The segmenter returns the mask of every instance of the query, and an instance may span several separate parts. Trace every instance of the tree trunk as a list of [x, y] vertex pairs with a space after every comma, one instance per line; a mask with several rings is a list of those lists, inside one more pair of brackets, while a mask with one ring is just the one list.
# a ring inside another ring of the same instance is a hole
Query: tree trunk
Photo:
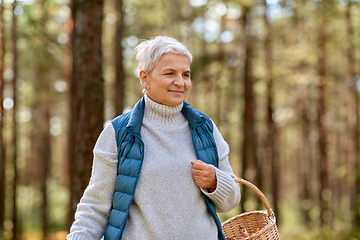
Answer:
[[[299, 192], [298, 196], [300, 201], [307, 204], [301, 205], [300, 210], [303, 218], [303, 222], [306, 227], [311, 227], [310, 211], [311, 207], [309, 203], [313, 200], [311, 197], [311, 186], [310, 182], [314, 180], [312, 177], [311, 163], [313, 158], [311, 147], [312, 147], [309, 141], [309, 135], [311, 131], [311, 123], [308, 117], [309, 110], [309, 102], [311, 102], [311, 98], [310, 93], [313, 86], [309, 83], [304, 83], [306, 84], [301, 84], [300, 89], [298, 104], [298, 106], [301, 124], [302, 139], [299, 155], [298, 169], [299, 177]], [[299, 8], [294, 9], [293, 19], [294, 27], [298, 29], [299, 36], [307, 36], [306, 19], [301, 11], [305, 4], [303, 1], [299, 4]], [[308, 66], [302, 62], [299, 62], [298, 72], [307, 71]]]
[[[226, 98], [225, 100], [223, 96], [222, 98], [223, 88], [220, 83], [221, 80], [220, 80], [224, 73], [225, 72], [223, 68], [220, 68], [216, 74], [214, 79], [213, 80], [214, 84], [213, 82], [215, 93], [215, 99], [216, 113], [214, 119], [215, 123], [216, 123], [218, 128], [220, 128], [222, 124], [222, 122], [221, 115], [225, 108], [223, 106], [223, 102], [226, 102]], [[219, 63], [221, 65], [226, 65], [224, 43], [222, 43], [220, 39], [218, 39], [217, 48], [217, 54], [216, 59]], [[225, 18], [223, 15], [220, 20], [221, 25], [220, 32], [223, 32], [225, 28]]]
[[[310, 130], [310, 123], [307, 114], [309, 110], [307, 107], [309, 95], [308, 92], [308, 86], [301, 90], [299, 102], [301, 114], [302, 136], [302, 147], [303, 151], [302, 152], [301, 163], [299, 166], [299, 170], [301, 177], [302, 186], [300, 187], [301, 191], [300, 198], [303, 201], [310, 201], [310, 195], [309, 180], [311, 179], [310, 174], [311, 169], [310, 165], [312, 157], [310, 148], [309, 139], [308, 141]], [[304, 207], [301, 209], [303, 218], [305, 223], [307, 227], [310, 227], [311, 220], [309, 214], [310, 207]]]
[[[278, 179], [279, 174], [278, 167], [275, 150], [275, 135], [276, 129], [275, 124], [272, 117], [274, 112], [273, 105], [273, 88], [272, 55], [272, 34], [271, 25], [265, 11], [264, 14], [264, 19], [266, 32], [265, 37], [265, 48], [266, 70], [265, 81], [267, 85], [267, 139], [265, 148], [266, 150], [266, 158], [270, 159], [271, 171], [271, 189], [273, 200], [273, 208], [274, 212], [277, 217], [278, 221], [280, 221], [279, 211], [279, 207], [278, 202], [279, 202]], [[267, 2], [264, 0], [266, 9], [268, 8]]]
[[15, 0], [13, 3], [12, 27], [12, 32], [13, 54], [13, 81], [12, 79], [13, 87], [13, 103], [14, 101], [12, 116], [13, 123], [12, 134], [13, 140], [12, 138], [13, 150], [13, 172], [14, 176], [13, 181], [13, 213], [12, 217], [13, 227], [13, 239], [18, 239], [19, 229], [18, 224], [17, 201], [17, 183], [18, 185], [17, 154], [17, 125], [16, 117], [17, 109], [17, 87], [16, 87], [18, 71], [17, 66], [18, 57], [17, 44], [17, 17], [14, 10], [17, 5], [17, 1]]
[[169, 24], [171, 24], [171, 36], [180, 41], [181, 37], [182, 37], [180, 29], [180, 24], [182, 20], [181, 11], [181, 1], [177, 0], [167, 0], [167, 11], [168, 15], [167, 16]]
[[4, 96], [3, 96], [5, 80], [4, 82], [4, 62], [5, 48], [4, 13], [4, 4], [1, 0], [0, 7], [0, 237], [1, 239], [4, 231], [5, 209], [5, 165], [6, 159], [4, 134], [3, 134], [5, 114], [3, 104]]
[[326, 109], [326, 80], [327, 76], [326, 69], [326, 59], [327, 55], [326, 48], [327, 39], [326, 32], [326, 19], [324, 14], [325, 8], [326, 3], [321, 2], [322, 9], [320, 18], [320, 22], [318, 32], [318, 75], [319, 79], [318, 86], [318, 118], [319, 140], [320, 184], [320, 209], [321, 225], [329, 225], [331, 213], [330, 208], [330, 200], [329, 171], [329, 165], [327, 151], [327, 135], [326, 116], [327, 118]]
[[[70, 137], [74, 144], [73, 146], [69, 146], [69, 158], [70, 163], [73, 168], [72, 176], [73, 180], [71, 184], [71, 205], [72, 211], [75, 211], [77, 205], [85, 189], [88, 184], [91, 173], [93, 155], [92, 150], [99, 135], [103, 128], [104, 116], [104, 83], [102, 73], [102, 56], [101, 43], [103, 12], [103, 0], [96, 1], [88, 0], [86, 1], [73, 1], [73, 17], [74, 25], [72, 46], [73, 52], [73, 77], [70, 88], [72, 99], [75, 109], [70, 108], [72, 115], [73, 126], [71, 126], [69, 134], [71, 135], [75, 134], [74, 138]], [[74, 148], [75, 152], [71, 149]]]
[[116, 116], [120, 115], [123, 113], [124, 105], [124, 87], [125, 75], [123, 63], [123, 49], [122, 44], [124, 29], [124, 14], [125, 14], [123, 10], [123, 0], [117, 0], [116, 3], [116, 8], [119, 15], [119, 18], [116, 24], [116, 54], [115, 58], [116, 68], [115, 94], [115, 102]]
[[[271, 25], [265, 10], [264, 15], [264, 19], [266, 32], [265, 37], [265, 48], [266, 70], [265, 80], [267, 87], [267, 114], [267, 130], [266, 153], [266, 158], [270, 160], [271, 170], [271, 189], [273, 200], [273, 208], [274, 212], [277, 217], [278, 221], [280, 221], [279, 208], [279, 181], [278, 177], [279, 175], [275, 144], [276, 127], [274, 121], [272, 117], [274, 113], [273, 102], [274, 102], [273, 95], [273, 84], [274, 84], [272, 68], [272, 36]], [[265, 0], [265, 6], [268, 10], [268, 5]]]
[[349, 1], [347, 6], [346, 13], [346, 25], [348, 45], [347, 51], [348, 65], [348, 80], [350, 87], [351, 85], [350, 93], [352, 100], [352, 110], [351, 108], [353, 119], [352, 126], [353, 132], [352, 130], [353, 135], [352, 135], [354, 146], [354, 160], [353, 164], [356, 171], [355, 190], [351, 200], [352, 200], [352, 207], [354, 215], [354, 227], [360, 226], [360, 202], [359, 198], [360, 194], [360, 178], [359, 174], [360, 164], [360, 148], [359, 115], [358, 109], [359, 107], [359, 101], [356, 83], [355, 57], [354, 54], [353, 31], [351, 15], [352, 3], [353, 2]]
[[[245, 51], [246, 51], [244, 67], [244, 106], [243, 121], [242, 164], [242, 170], [241, 168], [242, 177], [251, 181], [258, 180], [252, 178], [255, 176], [251, 176], [250, 171], [255, 171], [255, 167], [260, 166], [257, 164], [256, 147], [256, 136], [254, 126], [255, 119], [254, 115], [255, 111], [255, 104], [253, 88], [252, 62], [253, 58], [253, 38], [246, 33], [246, 28], [250, 25], [249, 21], [251, 8], [249, 7], [244, 7], [243, 15], [242, 19], [243, 23], [243, 28], [245, 40]], [[247, 188], [244, 187], [242, 197], [242, 208], [244, 207], [243, 204], [247, 199]], [[261, 183], [256, 181], [255, 184], [257, 187], [261, 188]], [[260, 175], [259, 171], [256, 175]]]
[[[74, 219], [74, 216], [77, 202], [72, 200], [75, 199], [74, 193], [74, 189], [75, 167], [75, 147], [76, 136], [75, 131], [76, 133], [76, 127], [75, 123], [77, 118], [76, 105], [76, 96], [77, 88], [75, 75], [75, 71], [76, 67], [74, 61], [72, 61], [72, 66], [71, 73], [68, 80], [69, 90], [68, 101], [69, 103], [68, 108], [69, 112], [68, 123], [68, 127], [67, 162], [69, 177], [68, 181], [70, 193], [70, 197], [68, 211], [67, 228], [69, 229]], [[71, 51], [73, 51], [74, 47], [75, 38], [74, 37], [76, 29], [74, 27], [74, 19], [76, 19], [76, 11], [75, 7], [74, 0], [72, 0], [70, 5], [71, 5], [73, 24], [71, 35], [71, 40], [69, 44]], [[72, 57], [74, 56], [73, 52]]]
[[[38, 150], [38, 155], [40, 166], [40, 189], [42, 194], [41, 217], [42, 227], [43, 239], [48, 239], [49, 222], [48, 213], [48, 193], [47, 182], [50, 170], [51, 162], [51, 135], [49, 130], [50, 128], [51, 108], [51, 104], [49, 100], [49, 96], [48, 95], [41, 108], [43, 119], [41, 119], [41, 126], [39, 126], [39, 130], [40, 136]], [[48, 86], [42, 89], [46, 92], [45, 95], [49, 94], [50, 90]], [[47, 83], [44, 84], [48, 85]]]
[[[37, 134], [38, 138], [37, 159], [38, 159], [40, 176], [39, 175], [40, 189], [42, 196], [42, 204], [40, 209], [41, 221], [42, 227], [43, 239], [48, 239], [49, 230], [48, 197], [48, 189], [47, 185], [52, 159], [51, 155], [52, 149], [52, 138], [50, 132], [50, 121], [51, 117], [52, 101], [51, 99], [53, 95], [51, 84], [49, 70], [48, 66], [40, 64], [37, 70], [38, 89], [41, 89], [41, 93], [39, 95], [39, 101], [37, 104], [37, 108], [39, 108], [41, 118], [38, 119], [39, 124], [37, 128], [38, 130]], [[43, 27], [42, 29], [46, 29], [46, 25], [49, 20], [49, 14], [46, 7], [47, 0], [41, 0], [41, 4], [44, 10], [41, 20]], [[42, 56], [47, 57], [48, 51], [44, 48]], [[46, 39], [46, 32], [42, 32], [42, 33]]]

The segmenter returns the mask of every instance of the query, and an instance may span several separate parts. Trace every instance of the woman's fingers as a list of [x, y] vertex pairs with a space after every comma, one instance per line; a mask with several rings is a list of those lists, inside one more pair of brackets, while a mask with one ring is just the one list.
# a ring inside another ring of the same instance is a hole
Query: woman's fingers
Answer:
[[193, 166], [192, 172], [196, 185], [197, 185], [202, 188], [216, 188], [216, 173], [214, 168], [210, 165], [198, 160], [194, 161], [190, 161]]

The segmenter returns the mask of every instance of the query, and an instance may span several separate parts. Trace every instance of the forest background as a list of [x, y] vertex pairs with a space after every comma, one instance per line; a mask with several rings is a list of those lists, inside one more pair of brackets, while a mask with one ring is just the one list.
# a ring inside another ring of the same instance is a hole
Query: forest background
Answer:
[[[261, 189], [269, 201], [275, 214], [282, 239], [360, 239], [360, 151], [359, 128], [360, 54], [360, 4], [358, 0], [177, 0], [87, 0], [81, 1], [59, 0], [5, 0], [0, 5], [0, 98], [1, 129], [0, 143], [0, 239], [64, 239], [72, 221], [75, 208], [89, 180], [91, 170], [93, 146], [104, 125], [116, 116], [130, 109], [142, 95], [137, 72], [134, 47], [142, 40], [161, 35], [174, 37], [185, 44], [193, 54], [192, 73], [193, 88], [187, 101], [213, 119], [231, 148], [230, 158], [235, 174], [253, 183]], [[242, 212], [263, 209], [261, 202], [251, 190], [242, 187], [243, 196], [240, 206], [228, 213], [219, 214], [222, 222]]]

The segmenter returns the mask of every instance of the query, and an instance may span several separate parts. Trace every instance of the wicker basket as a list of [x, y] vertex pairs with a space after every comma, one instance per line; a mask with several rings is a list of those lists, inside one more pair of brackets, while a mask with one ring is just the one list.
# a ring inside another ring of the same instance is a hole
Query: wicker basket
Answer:
[[[254, 211], [240, 214], [226, 221], [222, 225], [223, 232], [226, 238], [234, 238], [234, 237], [238, 240], [242, 239], [251, 240], [278, 240], [280, 239], [278, 231], [276, 224], [276, 219], [274, 214], [265, 196], [256, 186], [249, 182], [245, 180], [238, 178], [233, 178], [237, 182], [243, 184], [252, 189], [261, 199], [267, 211]], [[239, 229], [240, 225], [241, 226], [245, 227], [250, 236], [245, 238], [244, 238]]]

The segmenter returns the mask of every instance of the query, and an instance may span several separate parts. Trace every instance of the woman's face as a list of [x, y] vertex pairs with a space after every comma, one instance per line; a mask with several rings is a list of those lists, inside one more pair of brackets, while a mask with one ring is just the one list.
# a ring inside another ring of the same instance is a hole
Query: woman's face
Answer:
[[189, 92], [191, 88], [190, 69], [190, 64], [189, 60], [187, 56], [173, 53], [165, 53], [160, 59], [155, 67], [150, 74], [144, 71], [145, 70], [140, 71], [140, 77], [142, 86], [146, 89], [148, 97], [155, 102], [165, 105], [171, 106], [175, 106], [180, 104], [185, 101]]

